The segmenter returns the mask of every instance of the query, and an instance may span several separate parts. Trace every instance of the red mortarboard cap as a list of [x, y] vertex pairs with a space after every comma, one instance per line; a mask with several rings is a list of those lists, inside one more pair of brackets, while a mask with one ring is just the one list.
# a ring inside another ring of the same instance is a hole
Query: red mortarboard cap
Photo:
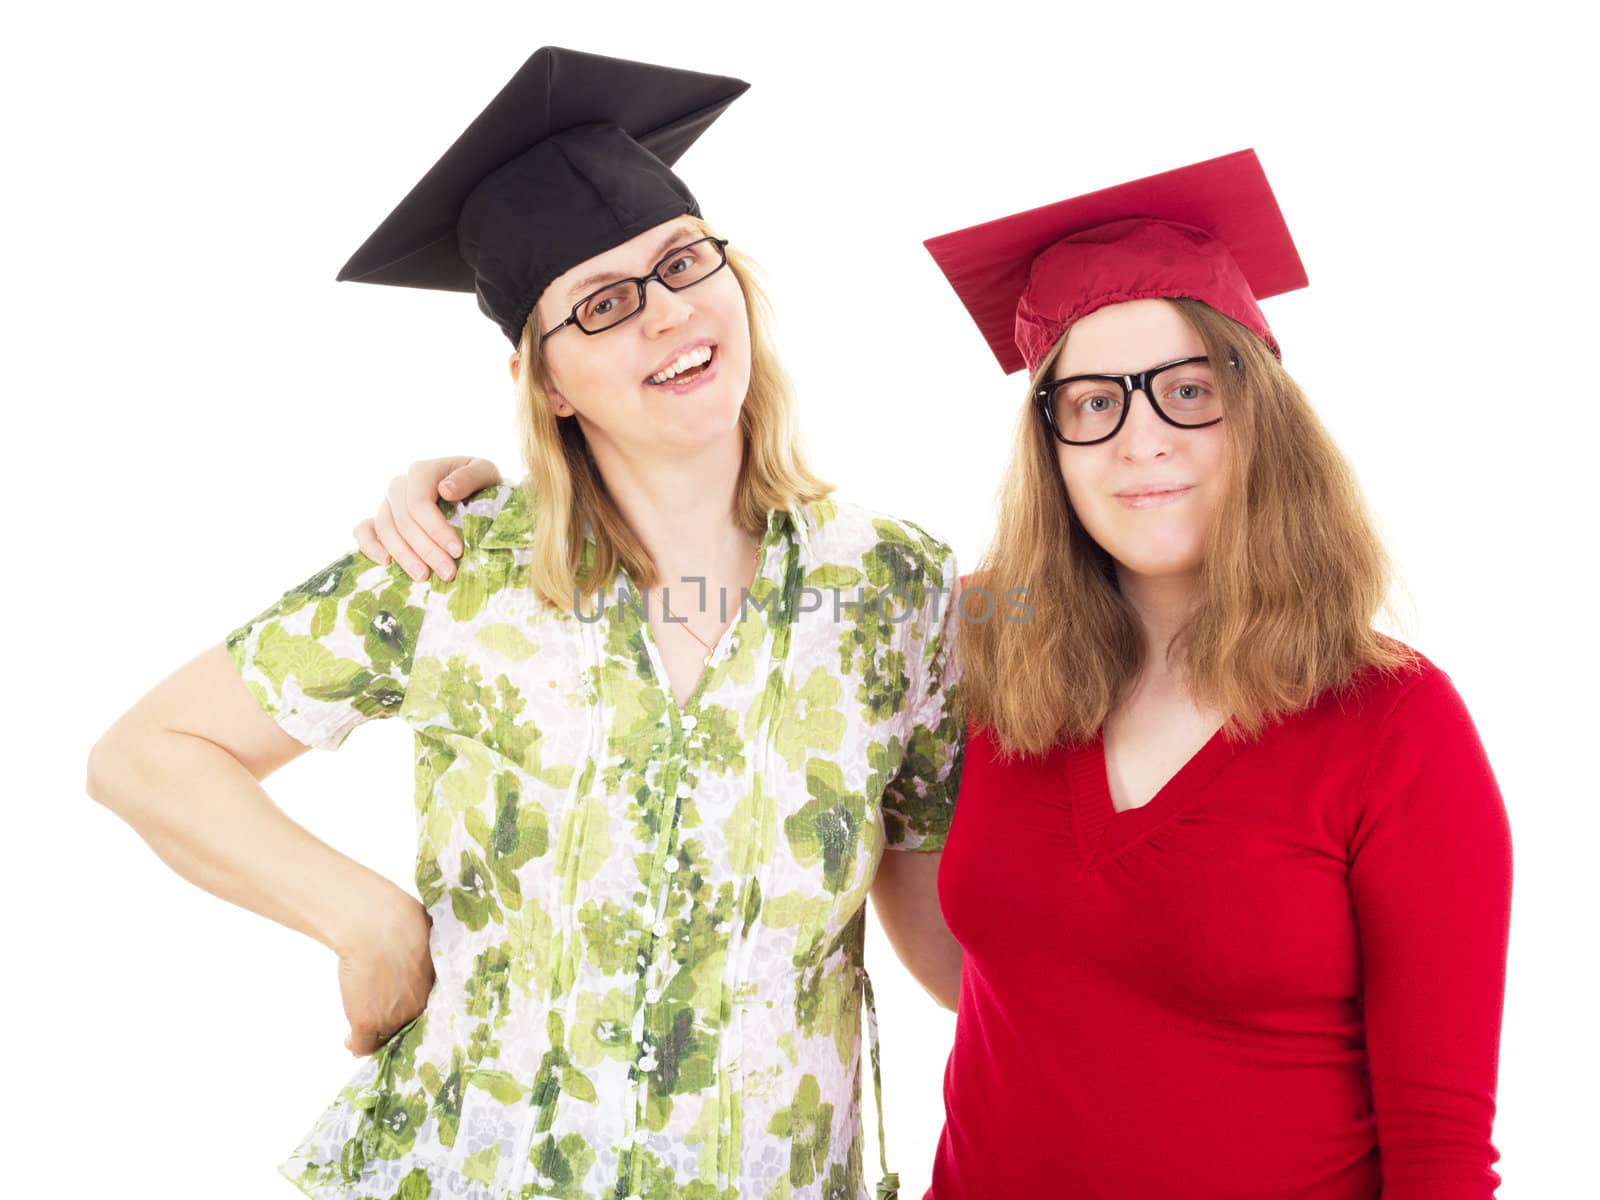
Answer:
[[1034, 370], [1067, 326], [1100, 307], [1133, 299], [1188, 297], [1198, 299], [1253, 330], [1278, 354], [1278, 347], [1256, 301], [1307, 285], [1305, 271], [1254, 150], [1248, 149], [925, 240], [925, 245], [960, 297], [1005, 371]]

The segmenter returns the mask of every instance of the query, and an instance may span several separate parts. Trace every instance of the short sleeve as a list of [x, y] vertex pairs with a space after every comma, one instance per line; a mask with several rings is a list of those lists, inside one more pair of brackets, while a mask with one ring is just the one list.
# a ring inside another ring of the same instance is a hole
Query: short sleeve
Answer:
[[425, 610], [426, 581], [416, 582], [396, 564], [380, 565], [357, 551], [338, 559], [283, 595], [276, 603], [226, 636], [225, 645], [246, 686], [262, 709], [295, 739], [312, 748], [337, 750], [353, 728], [371, 719], [393, 716], [404, 700]]
[[930, 601], [931, 612], [912, 631], [907, 657], [913, 664], [913, 683], [907, 694], [905, 756], [899, 770], [886, 787], [881, 804], [887, 849], [933, 852], [942, 851], [951, 823], [960, 776], [966, 724], [962, 696], [958, 630], [960, 617], [957, 597], [959, 576], [954, 555], [945, 549], [939, 594]]

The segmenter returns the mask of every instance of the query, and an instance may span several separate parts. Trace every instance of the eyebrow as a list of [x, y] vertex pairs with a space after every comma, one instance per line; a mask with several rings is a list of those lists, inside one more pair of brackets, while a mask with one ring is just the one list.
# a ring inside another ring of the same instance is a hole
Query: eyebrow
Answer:
[[[600, 272], [584, 277], [570, 286], [567, 295], [568, 301], [574, 301], [593, 285], [628, 278], [620, 272]], [[693, 228], [681, 227], [671, 233], [658, 249], [652, 261], [656, 265], [671, 250], [687, 243], [682, 239], [699, 240]]]

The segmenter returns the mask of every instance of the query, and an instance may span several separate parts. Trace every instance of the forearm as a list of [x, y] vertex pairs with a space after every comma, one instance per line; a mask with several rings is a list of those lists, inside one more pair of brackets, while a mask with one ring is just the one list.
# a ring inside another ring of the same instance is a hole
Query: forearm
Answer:
[[176, 873], [213, 895], [305, 934], [339, 953], [352, 942], [361, 921], [393, 883], [321, 841], [282, 812], [248, 770], [227, 751], [201, 737], [158, 728], [113, 731], [96, 746], [89, 761], [89, 795], [122, 817]]

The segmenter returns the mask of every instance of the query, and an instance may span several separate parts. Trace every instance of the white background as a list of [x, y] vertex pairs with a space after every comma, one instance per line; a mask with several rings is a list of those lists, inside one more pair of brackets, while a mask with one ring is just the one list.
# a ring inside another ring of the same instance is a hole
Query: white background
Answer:
[[[1555, 5], [1183, 6], [616, 5], [565, 4], [54, 5], [8, 24], [0, 72], [5, 126], [4, 461], [11, 471], [4, 706], [8, 905], [7, 1190], [19, 1195], [151, 1194], [173, 1200], [291, 1196], [273, 1168], [354, 1070], [328, 950], [187, 885], [83, 790], [84, 760], [95, 738], [149, 687], [347, 547], [391, 475], [417, 456], [479, 452], [519, 478], [505, 340], [467, 296], [333, 283], [336, 269], [536, 46], [549, 43], [736, 75], [755, 85], [679, 164], [710, 220], [766, 268], [813, 458], [846, 498], [914, 519], [954, 543], [967, 570], [986, 540], [1023, 381], [1002, 376], [919, 239], [1249, 145], [1259, 151], [1313, 282], [1264, 306], [1294, 372], [1355, 464], [1406, 581], [1404, 636], [1449, 671], [1476, 717], [1511, 812], [1517, 872], [1496, 1134], [1507, 1198], [1570, 1196], [1593, 1185], [1583, 1145], [1596, 1130], [1596, 908], [1592, 580], [1596, 421], [1591, 69]], [[410, 735], [397, 721], [362, 729], [340, 754], [308, 754], [267, 781], [283, 808], [338, 848], [412, 887]], [[953, 1023], [897, 967], [875, 928], [868, 955], [879, 984], [892, 1163], [919, 1198], [941, 1122], [941, 1076]]]

